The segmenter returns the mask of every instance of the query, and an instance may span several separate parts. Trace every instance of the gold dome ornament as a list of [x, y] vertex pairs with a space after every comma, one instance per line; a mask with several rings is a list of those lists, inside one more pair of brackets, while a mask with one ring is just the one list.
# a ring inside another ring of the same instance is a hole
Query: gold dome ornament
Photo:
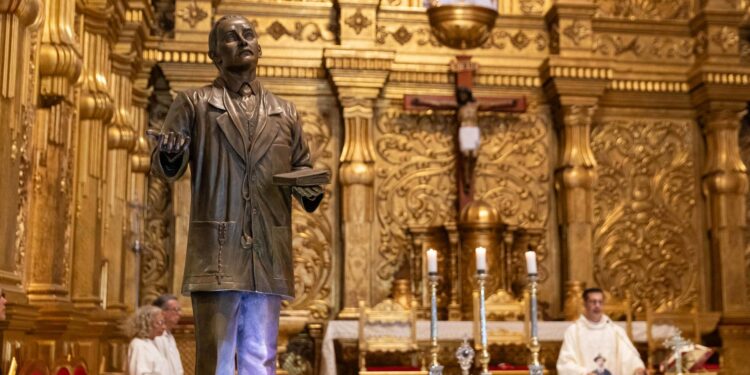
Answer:
[[493, 1], [473, 1], [442, 2], [433, 1], [428, 4], [428, 17], [434, 36], [444, 45], [456, 49], [472, 49], [480, 46], [487, 41], [495, 24], [497, 16], [497, 4]]
[[460, 221], [462, 224], [483, 225], [488, 225], [493, 226], [499, 223], [499, 216], [495, 208], [484, 200], [479, 199], [471, 202], [461, 211]]

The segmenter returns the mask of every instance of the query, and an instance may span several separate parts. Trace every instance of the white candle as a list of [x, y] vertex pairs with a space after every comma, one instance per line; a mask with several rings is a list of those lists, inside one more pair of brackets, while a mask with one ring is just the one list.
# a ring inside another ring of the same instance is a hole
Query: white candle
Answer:
[[428, 273], [437, 273], [437, 254], [436, 250], [432, 249], [428, 249], [426, 253], [427, 257], [427, 263]]
[[527, 273], [531, 275], [532, 274], [537, 274], [536, 254], [535, 251], [527, 251], [525, 253], [527, 268]]
[[476, 267], [478, 272], [485, 272], [487, 268], [486, 261], [486, 248], [482, 247], [478, 247], [475, 249], [476, 257]]

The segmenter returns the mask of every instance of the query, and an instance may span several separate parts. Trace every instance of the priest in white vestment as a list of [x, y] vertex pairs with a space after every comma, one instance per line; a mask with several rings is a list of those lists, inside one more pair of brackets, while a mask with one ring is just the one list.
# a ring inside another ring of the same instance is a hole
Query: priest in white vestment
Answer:
[[562, 375], [597, 375], [601, 374], [622, 375], [646, 375], [645, 366], [637, 351], [622, 328], [616, 325], [603, 313], [604, 293], [600, 288], [591, 288], [584, 291], [583, 295], [585, 311], [583, 315], [571, 326], [566, 331], [557, 364], [557, 374]]
[[161, 309], [157, 307], [148, 305], [140, 308], [136, 311], [134, 318], [131, 323], [131, 329], [135, 337], [131, 341], [128, 350], [128, 362], [127, 375], [174, 375], [171, 371], [168, 361], [161, 353], [154, 343], [154, 339], [163, 333], [165, 325]]
[[179, 351], [177, 347], [175, 339], [171, 332], [179, 323], [181, 312], [181, 307], [179, 302], [175, 296], [170, 294], [165, 294], [158, 297], [152, 304], [162, 310], [165, 323], [164, 333], [154, 339], [156, 346], [169, 363], [170, 368], [172, 375], [183, 375], [184, 372]]

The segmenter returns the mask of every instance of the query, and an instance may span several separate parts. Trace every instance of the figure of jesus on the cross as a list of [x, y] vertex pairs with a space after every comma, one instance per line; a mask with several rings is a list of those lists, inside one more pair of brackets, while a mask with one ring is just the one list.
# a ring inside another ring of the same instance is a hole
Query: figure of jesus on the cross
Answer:
[[476, 64], [470, 63], [470, 56], [459, 56], [453, 66], [456, 76], [455, 97], [440, 96], [404, 95], [404, 110], [456, 110], [457, 130], [458, 166], [457, 170], [458, 198], [459, 214], [463, 207], [473, 199], [475, 169], [481, 138], [478, 123], [478, 115], [480, 111], [524, 113], [527, 107], [525, 97], [509, 98], [475, 98], [472, 92], [473, 78], [473, 72], [476, 68]]

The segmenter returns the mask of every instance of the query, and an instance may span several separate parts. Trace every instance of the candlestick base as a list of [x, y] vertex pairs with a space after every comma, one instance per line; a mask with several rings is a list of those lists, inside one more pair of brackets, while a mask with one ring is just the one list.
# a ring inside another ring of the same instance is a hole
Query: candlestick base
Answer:
[[430, 367], [429, 371], [429, 375], [442, 375], [444, 366], [440, 365], [434, 365]]
[[543, 375], [543, 366], [539, 365], [530, 365], [529, 368], [529, 374], [532, 375]]

